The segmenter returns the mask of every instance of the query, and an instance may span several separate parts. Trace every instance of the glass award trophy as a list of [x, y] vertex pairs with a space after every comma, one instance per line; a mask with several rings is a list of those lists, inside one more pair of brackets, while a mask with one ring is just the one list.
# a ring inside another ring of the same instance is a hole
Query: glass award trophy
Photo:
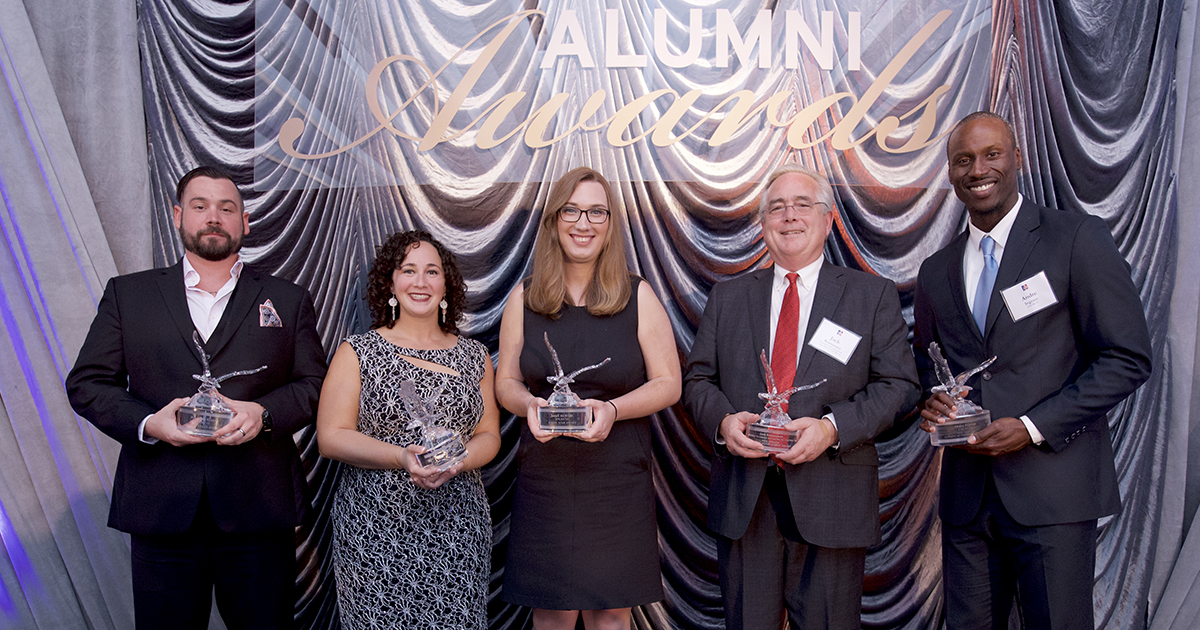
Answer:
[[209, 357], [204, 350], [198, 331], [193, 331], [192, 337], [200, 355], [203, 373], [192, 377], [202, 382], [198, 392], [176, 411], [177, 423], [181, 431], [195, 436], [210, 437], [232, 420], [235, 413], [217, 393], [221, 382], [233, 377], [253, 374], [266, 369], [267, 365], [251, 370], [238, 371], [219, 377], [213, 377], [210, 370]]
[[556, 372], [555, 376], [548, 376], [547, 380], [554, 385], [554, 391], [547, 400], [547, 406], [538, 408], [538, 422], [542, 431], [558, 433], [577, 433], [585, 431], [592, 421], [592, 408], [583, 405], [579, 397], [569, 389], [569, 384], [574, 382], [574, 378], [583, 372], [603, 366], [610, 361], [610, 357], [599, 363], [576, 370], [569, 374], [565, 374], [556, 352], [548, 338], [548, 334], [544, 333], [544, 339], [553, 361]]
[[955, 418], [933, 424], [933, 431], [930, 435], [930, 441], [935, 446], [965, 444], [970, 436], [990, 424], [990, 411], [983, 409], [978, 405], [964, 397], [971, 387], [964, 386], [966, 381], [989, 366], [996, 360], [994, 356], [973, 369], [954, 376], [937, 343], [932, 341], [929, 345], [929, 354], [934, 364], [935, 373], [941, 384], [932, 388], [931, 393], [945, 392], [956, 402]]
[[794, 445], [798, 437], [798, 431], [789, 431], [783, 427], [791, 421], [791, 417], [782, 410], [782, 406], [793, 393], [813, 389], [825, 383], [827, 379], [823, 379], [815, 383], [791, 388], [779, 393], [764, 349], [761, 350], [760, 357], [769, 391], [758, 396], [766, 401], [765, 410], [760, 415], [758, 420], [747, 427], [746, 436], [763, 446], [764, 451], [771, 453], [783, 453]]
[[417, 393], [415, 384], [411, 379], [400, 383], [399, 393], [411, 419], [407, 430], [421, 429], [422, 433], [421, 446], [425, 447], [425, 452], [416, 454], [417, 462], [424, 467], [433, 467], [440, 471], [446, 470], [465, 459], [467, 452], [466, 447], [460, 435], [451, 429], [437, 424], [438, 414], [432, 410], [433, 404], [440, 396], [444, 388], [444, 384], [427, 400], [422, 400]]

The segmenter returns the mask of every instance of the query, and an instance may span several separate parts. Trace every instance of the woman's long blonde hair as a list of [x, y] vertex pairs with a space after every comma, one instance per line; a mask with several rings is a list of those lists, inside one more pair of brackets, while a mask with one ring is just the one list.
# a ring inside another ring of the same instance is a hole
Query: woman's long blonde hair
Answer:
[[584, 294], [588, 313], [599, 316], [612, 315], [624, 309], [630, 297], [631, 287], [627, 265], [624, 226], [623, 219], [617, 208], [610, 184], [601, 174], [591, 168], [579, 167], [568, 172], [553, 185], [544, 209], [534, 250], [533, 270], [529, 284], [524, 293], [524, 304], [529, 310], [555, 319], [565, 305], [574, 305], [566, 289], [564, 258], [558, 234], [559, 210], [566, 205], [580, 183], [590, 181], [600, 184], [605, 191], [609, 215], [609, 226], [605, 240], [596, 262], [593, 276]]

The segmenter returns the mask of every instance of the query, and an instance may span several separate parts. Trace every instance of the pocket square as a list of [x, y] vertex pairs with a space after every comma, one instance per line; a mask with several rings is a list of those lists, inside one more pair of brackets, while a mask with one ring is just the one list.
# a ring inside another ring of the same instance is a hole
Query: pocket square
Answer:
[[282, 322], [277, 312], [268, 298], [264, 303], [259, 305], [260, 327], [277, 328], [282, 328]]

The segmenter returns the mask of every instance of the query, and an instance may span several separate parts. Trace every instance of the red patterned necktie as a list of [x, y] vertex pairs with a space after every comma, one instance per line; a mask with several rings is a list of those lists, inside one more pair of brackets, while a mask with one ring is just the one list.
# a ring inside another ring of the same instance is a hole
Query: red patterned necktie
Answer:
[[[792, 386], [797, 365], [797, 343], [799, 300], [796, 282], [799, 274], [789, 272], [786, 276], [789, 283], [784, 295], [777, 325], [771, 357], [771, 368], [777, 391], [785, 391]], [[788, 406], [786, 402], [781, 407], [786, 412]]]

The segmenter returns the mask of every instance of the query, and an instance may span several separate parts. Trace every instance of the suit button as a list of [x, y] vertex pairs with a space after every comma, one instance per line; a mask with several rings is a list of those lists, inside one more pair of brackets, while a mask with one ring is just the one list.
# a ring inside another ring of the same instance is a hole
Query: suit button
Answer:
[[986, 371], [982, 373], [982, 379], [985, 381], [990, 381], [992, 377], [991, 373], [987, 371]]

